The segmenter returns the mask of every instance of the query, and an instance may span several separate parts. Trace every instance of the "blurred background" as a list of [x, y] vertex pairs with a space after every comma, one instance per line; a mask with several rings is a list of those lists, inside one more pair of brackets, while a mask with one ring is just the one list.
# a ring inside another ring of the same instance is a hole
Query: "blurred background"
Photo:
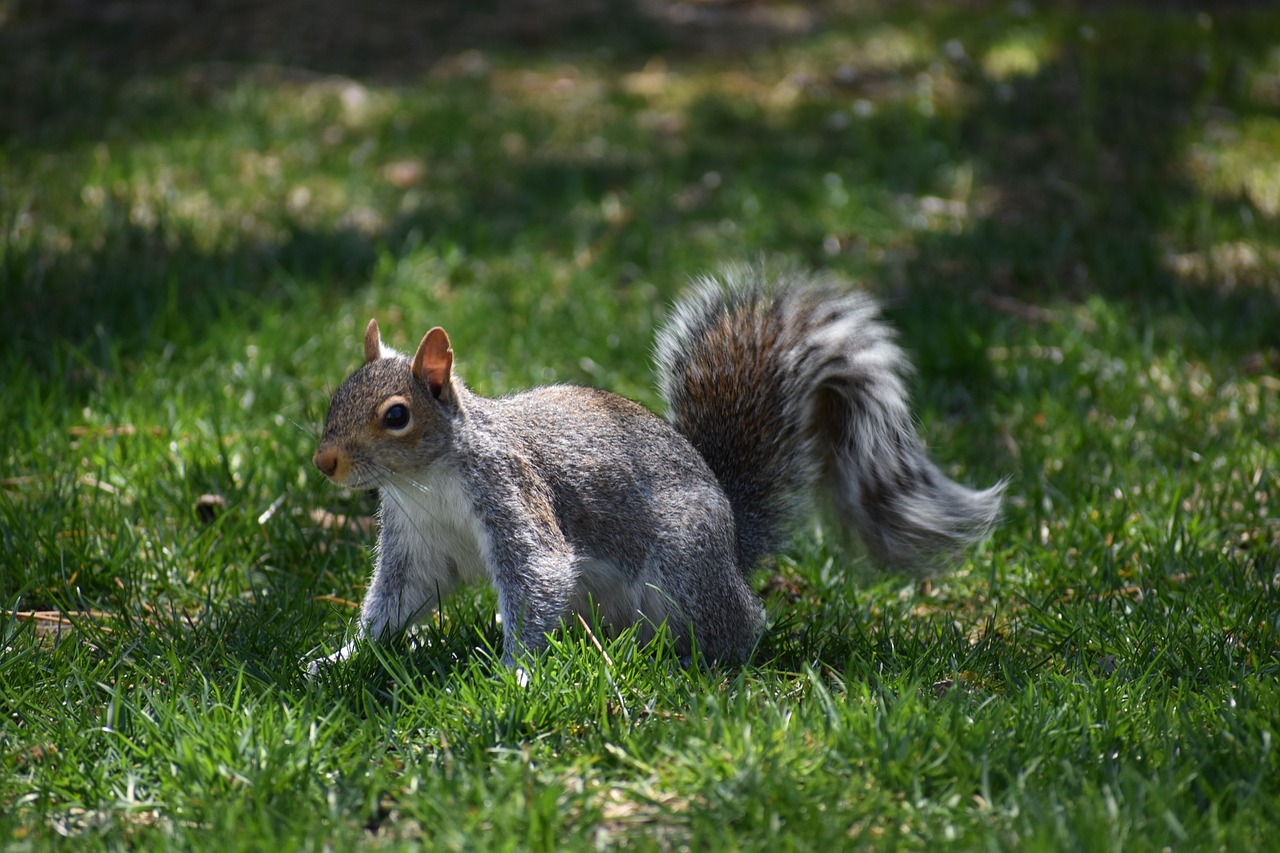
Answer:
[[[815, 2], [618, 0], [431, 2], [6, 2], [0, 5], [0, 199], [7, 340], [39, 363], [53, 338], [82, 345], [100, 324], [126, 350], [157, 321], [197, 329], [249, 289], [248, 304], [286, 311], [291, 285], [345, 288], [394, 278], [444, 297], [473, 278], [544, 294], [541, 276], [582, 276], [651, 301], [718, 260], [768, 252], [875, 278], [885, 292], [917, 284], [987, 308], [966, 319], [981, 328], [990, 312], [1035, 317], [1025, 306], [1094, 295], [1138, 303], [1144, 316], [1212, 302], [1204, 346], [1225, 347], [1256, 369], [1274, 369], [1275, 352], [1237, 327], [1258, 316], [1256, 298], [1274, 308], [1280, 176], [1280, 22], [1266, 3]], [[612, 319], [584, 306], [583, 325]], [[541, 310], [516, 296], [518, 314]], [[26, 334], [36, 317], [49, 336]]]

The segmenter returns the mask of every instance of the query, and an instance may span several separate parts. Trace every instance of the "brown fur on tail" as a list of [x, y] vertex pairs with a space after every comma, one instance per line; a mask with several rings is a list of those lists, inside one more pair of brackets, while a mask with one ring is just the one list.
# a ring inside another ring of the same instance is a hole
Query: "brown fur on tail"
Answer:
[[906, 381], [911, 366], [868, 294], [843, 291], [831, 281], [794, 273], [771, 274], [748, 266], [703, 281], [676, 306], [656, 345], [660, 390], [668, 406], [668, 419], [700, 451], [730, 497], [734, 512], [741, 570], [748, 574], [762, 557], [777, 550], [790, 525], [810, 509], [816, 496], [826, 492], [843, 523], [855, 530], [878, 562], [917, 574], [927, 574], [990, 531], [998, 516], [1003, 484], [978, 492], [949, 480], [928, 457], [915, 431], [908, 404]]

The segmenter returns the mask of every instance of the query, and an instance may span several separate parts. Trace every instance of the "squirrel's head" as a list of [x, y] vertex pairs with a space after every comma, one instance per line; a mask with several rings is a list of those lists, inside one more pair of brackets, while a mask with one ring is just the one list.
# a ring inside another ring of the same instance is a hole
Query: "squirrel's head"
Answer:
[[382, 344], [376, 320], [369, 321], [364, 338], [364, 364], [341, 385], [331, 401], [322, 438], [312, 460], [316, 467], [335, 483], [355, 488], [372, 488], [398, 475], [413, 479], [449, 448], [452, 423], [461, 413], [460, 385], [452, 374], [453, 352], [447, 335], [441, 327], [432, 328], [422, 340], [412, 359]]

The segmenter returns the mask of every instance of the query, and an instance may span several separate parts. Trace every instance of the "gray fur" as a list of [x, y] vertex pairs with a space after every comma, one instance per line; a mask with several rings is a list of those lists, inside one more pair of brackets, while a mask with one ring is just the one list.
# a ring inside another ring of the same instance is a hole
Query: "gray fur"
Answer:
[[[600, 390], [555, 385], [492, 400], [473, 394], [453, 375], [440, 390], [421, 380], [414, 360], [381, 346], [375, 324], [366, 338], [367, 363], [343, 384], [333, 399], [315, 461], [328, 476], [346, 486], [381, 490], [380, 527], [373, 577], [361, 609], [360, 636], [385, 639], [438, 608], [440, 599], [461, 583], [484, 577], [497, 588], [507, 665], [546, 645], [546, 634], [577, 613], [618, 629], [639, 623], [643, 637], [665, 622], [683, 655], [694, 647], [711, 660], [740, 660], [749, 655], [764, 624], [764, 612], [748, 582], [752, 570], [823, 490], [876, 556], [894, 566], [923, 571], [987, 532], [997, 516], [1001, 486], [975, 493], [950, 481], [927, 459], [912, 428], [903, 379], [908, 364], [867, 296], [841, 292], [823, 281], [793, 276], [770, 282], [759, 270], [745, 269], [703, 282], [677, 306], [656, 347], [661, 389], [670, 407], [669, 423], [631, 402]], [[389, 402], [402, 402], [412, 413], [411, 423], [391, 429], [380, 419]], [[350, 643], [328, 660], [341, 660], [353, 649]]]

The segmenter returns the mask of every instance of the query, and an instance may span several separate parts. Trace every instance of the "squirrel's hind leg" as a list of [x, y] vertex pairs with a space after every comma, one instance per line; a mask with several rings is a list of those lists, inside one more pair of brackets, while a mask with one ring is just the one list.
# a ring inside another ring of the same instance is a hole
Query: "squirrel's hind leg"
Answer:
[[665, 618], [683, 662], [691, 662], [695, 645], [698, 657], [709, 662], [736, 663], [745, 661], [752, 653], [766, 622], [763, 606], [739, 566], [731, 527], [713, 522], [700, 524], [695, 512], [666, 540], [655, 549], [653, 581], [648, 584], [647, 609], [651, 614], [658, 611], [658, 600], [666, 604]]

